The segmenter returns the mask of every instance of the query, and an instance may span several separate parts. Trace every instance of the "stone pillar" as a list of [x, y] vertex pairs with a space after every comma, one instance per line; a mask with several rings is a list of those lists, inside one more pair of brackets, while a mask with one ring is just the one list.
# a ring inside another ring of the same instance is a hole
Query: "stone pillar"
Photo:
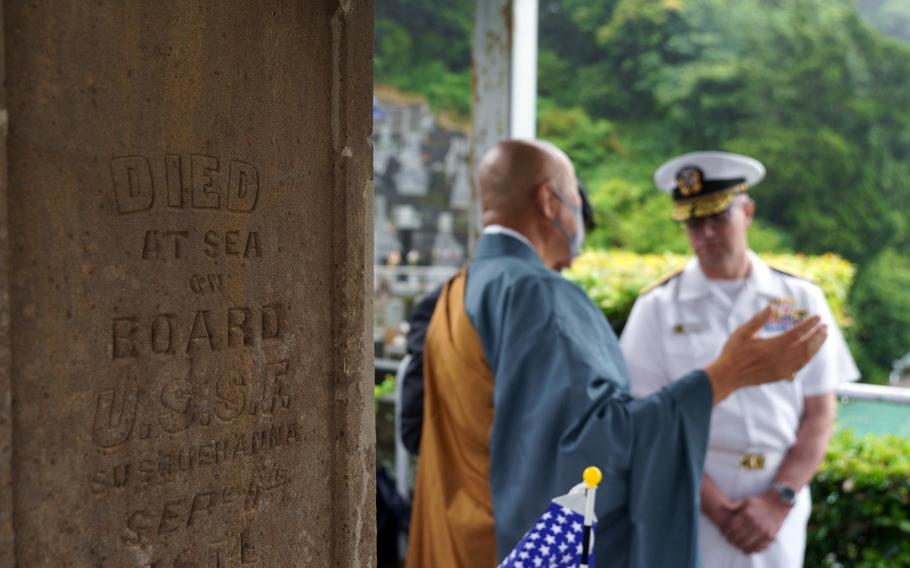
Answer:
[[[5, 67], [4, 44], [0, 40], [0, 567], [7, 568], [15, 565], [13, 531], [12, 450], [11, 373], [9, 291], [9, 244], [8, 213], [6, 188], [7, 182], [6, 142], [8, 127], [8, 119], [4, 86], [5, 82]], [[0, 4], [0, 30], [4, 29], [3, 9]]]
[[[372, 0], [67, 2], [6, 2], [3, 13], [5, 101], [9, 122], [0, 206], [3, 221], [0, 328], [0, 566], [208, 567], [373, 566], [374, 481], [371, 322], [371, 102]], [[5, 113], [0, 113], [0, 135], [5, 132]]]

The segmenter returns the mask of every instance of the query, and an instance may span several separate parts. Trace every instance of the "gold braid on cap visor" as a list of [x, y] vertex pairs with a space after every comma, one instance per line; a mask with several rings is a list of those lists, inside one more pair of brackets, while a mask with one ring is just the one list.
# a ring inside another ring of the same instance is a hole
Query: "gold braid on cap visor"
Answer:
[[673, 201], [672, 219], [677, 222], [683, 222], [689, 219], [706, 217], [718, 214], [726, 210], [730, 205], [735, 195], [745, 192], [748, 188], [748, 184], [744, 182], [727, 189], [702, 196]]

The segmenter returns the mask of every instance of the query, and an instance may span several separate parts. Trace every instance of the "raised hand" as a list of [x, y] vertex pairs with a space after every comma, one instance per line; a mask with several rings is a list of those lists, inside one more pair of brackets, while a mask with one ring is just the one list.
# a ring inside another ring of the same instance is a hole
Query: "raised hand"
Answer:
[[755, 336], [771, 317], [771, 307], [767, 307], [732, 333], [720, 355], [705, 369], [711, 380], [714, 391], [714, 401], [715, 405], [739, 388], [772, 382], [791, 377], [809, 362], [827, 338], [827, 329], [818, 316], [809, 317], [786, 332], [771, 338], [759, 338]]

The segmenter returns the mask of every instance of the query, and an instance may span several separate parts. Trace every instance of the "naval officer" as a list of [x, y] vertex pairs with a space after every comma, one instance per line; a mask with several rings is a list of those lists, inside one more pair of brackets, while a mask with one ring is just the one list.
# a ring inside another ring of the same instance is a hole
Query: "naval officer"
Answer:
[[693, 152], [673, 159], [659, 167], [653, 179], [659, 189], [673, 196], [673, 220], [683, 224], [695, 256], [683, 269], [646, 289], [635, 304], [620, 341], [628, 366], [632, 395], [642, 398], [665, 387], [689, 369], [700, 368], [717, 356], [730, 333], [770, 303], [774, 315], [761, 332], [769, 336], [785, 331], [807, 315], [818, 314], [828, 326], [829, 338], [810, 363], [789, 380], [740, 389], [713, 409], [702, 488], [699, 544], [704, 568], [786, 568], [802, 566], [811, 504], [808, 485], [821, 462], [831, 434], [836, 407], [834, 391], [839, 382], [857, 380], [859, 373], [820, 289], [810, 282], [767, 265], [748, 248], [747, 232], [754, 219], [755, 205], [747, 191], [761, 181], [765, 173], [764, 165], [750, 157], [722, 152]]
[[[484, 230], [469, 264], [444, 286], [431, 319], [424, 346], [424, 415], [408, 551], [408, 568], [497, 566], [534, 524], [551, 499], [576, 483], [578, 472], [594, 463], [607, 474], [597, 497], [594, 553], [610, 565], [637, 568], [698, 566], [699, 491], [712, 407], [739, 388], [786, 378], [809, 362], [827, 338], [826, 327], [817, 316], [808, 317], [789, 331], [772, 338], [754, 337], [772, 316], [767, 308], [733, 333], [718, 357], [643, 400], [629, 395], [627, 370], [617, 340], [603, 315], [582, 290], [554, 271], [570, 265], [584, 242], [583, 215], [573, 164], [561, 150], [543, 141], [504, 140], [495, 145], [481, 160], [477, 180], [483, 207]], [[553, 544], [540, 542], [539, 553]], [[559, 552], [572, 559], [567, 548]]]

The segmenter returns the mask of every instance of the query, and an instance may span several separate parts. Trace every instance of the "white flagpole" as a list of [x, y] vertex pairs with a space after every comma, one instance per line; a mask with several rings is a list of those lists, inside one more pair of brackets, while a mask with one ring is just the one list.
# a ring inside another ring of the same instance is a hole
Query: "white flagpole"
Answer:
[[582, 549], [580, 568], [589, 568], [589, 560], [593, 549], [594, 539], [592, 528], [595, 518], [594, 508], [597, 488], [602, 479], [602, 472], [596, 467], [592, 466], [585, 469], [583, 476], [584, 482], [587, 487], [586, 492]]

